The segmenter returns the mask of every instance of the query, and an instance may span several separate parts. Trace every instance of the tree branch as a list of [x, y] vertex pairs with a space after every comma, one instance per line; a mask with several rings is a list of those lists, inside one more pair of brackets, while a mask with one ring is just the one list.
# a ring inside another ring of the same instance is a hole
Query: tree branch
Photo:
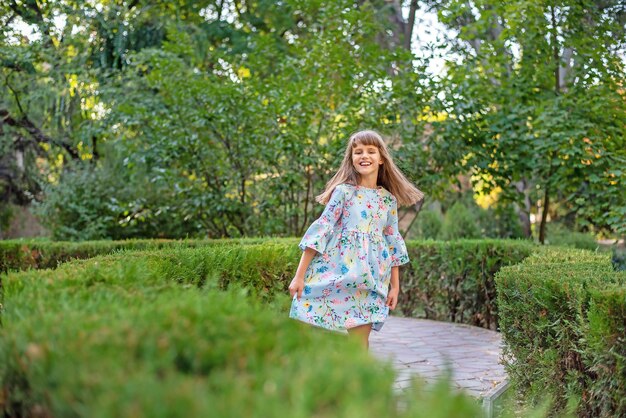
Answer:
[[[11, 72], [9, 73], [8, 73], [5, 79], [5, 85], [7, 86], [14, 96], [16, 103], [21, 115], [24, 115], [25, 113], [21, 105], [18, 94], [17, 93], [12, 87], [9, 83], [9, 79], [13, 73]], [[7, 113], [8, 115], [8, 110]]]
[[56, 140], [44, 133], [30, 121], [25, 114], [21, 118], [17, 119], [12, 118], [6, 109], [0, 109], [0, 116], [4, 118], [0, 121], [8, 125], [25, 129], [34, 139], [41, 143], [46, 143], [58, 146], [62, 148], [74, 159], [78, 159], [81, 157], [76, 150], [71, 147], [67, 142]]
[[418, 8], [418, 0], [412, 0], [410, 4], [409, 16], [408, 17], [408, 22], [405, 28], [405, 48], [410, 51], [411, 51], [412, 38], [414, 30], [416, 12]]

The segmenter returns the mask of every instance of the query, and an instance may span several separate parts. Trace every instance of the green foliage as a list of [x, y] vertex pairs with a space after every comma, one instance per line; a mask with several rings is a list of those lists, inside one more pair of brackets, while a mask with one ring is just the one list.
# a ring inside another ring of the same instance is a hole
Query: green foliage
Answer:
[[533, 252], [536, 247], [528, 241], [500, 240], [456, 240], [441, 242], [433, 241], [429, 242], [409, 241], [407, 246], [411, 263], [403, 269], [401, 283], [402, 291], [399, 298], [399, 307], [403, 315], [473, 325], [495, 330], [498, 326], [498, 307], [496, 303], [496, 288], [493, 275], [504, 266], [518, 263]]
[[[35, 411], [55, 416], [152, 416], [165, 414], [174, 416], [267, 417], [288, 415], [295, 417], [351, 417], [478, 416], [481, 409], [473, 399], [452, 392], [446, 382], [441, 382], [433, 393], [415, 385], [407, 395], [395, 395], [392, 389], [393, 377], [391, 363], [373, 365], [371, 358], [354, 340], [291, 320], [284, 313], [290, 299], [283, 294], [264, 302], [254, 297], [239, 283], [232, 283], [228, 290], [218, 291], [220, 276], [225, 275], [234, 281], [244, 277], [231, 267], [237, 265], [251, 275], [256, 268], [262, 274], [295, 268], [297, 247], [288, 257], [294, 265], [266, 263], [272, 249], [259, 246], [241, 252], [225, 247], [123, 253], [64, 264], [56, 270], [26, 272], [5, 276], [3, 326], [0, 330], [0, 385], [3, 391], [0, 407], [7, 416], [27, 415]], [[273, 279], [284, 288], [288, 281]]]
[[[57, 220], [46, 216], [55, 237], [71, 239], [146, 237], [231, 237], [265, 235], [300, 235], [321, 209], [313, 200], [338, 165], [347, 135], [359, 128], [374, 128], [391, 137], [397, 163], [431, 198], [444, 198], [459, 174], [470, 175], [488, 191], [500, 186], [503, 200], [518, 202], [523, 211], [536, 212], [536, 203], [546, 195], [566, 213], [574, 213], [580, 225], [622, 234], [626, 219], [624, 183], [626, 108], [620, 81], [624, 78], [620, 52], [624, 34], [622, 16], [616, 2], [491, 2], [425, 1], [455, 35], [428, 48], [435, 56], [440, 49], [458, 56], [438, 78], [426, 74], [427, 61], [400, 47], [391, 26], [393, 6], [384, 2], [245, 1], [200, 2], [181, 0], [173, 7], [167, 2], [60, 1], [41, 3], [15, 2], [0, 5], [0, 71], [4, 81], [0, 88], [2, 131], [0, 138], [0, 193], [17, 204], [52, 199], [44, 213], [69, 210]], [[515, 224], [487, 225], [483, 236], [518, 237]], [[39, 38], [28, 40], [19, 31], [25, 22]], [[71, 185], [80, 185], [82, 194], [70, 195]], [[562, 76], [556, 86], [554, 77], [557, 66]]]
[[[57, 220], [49, 218], [55, 238], [70, 239], [209, 236], [300, 235], [321, 208], [312, 201], [337, 165], [348, 134], [360, 127], [378, 128], [387, 133], [413, 133], [427, 93], [416, 85], [423, 79], [423, 68], [410, 52], [388, 48], [385, 43], [387, 18], [379, 13], [380, 6], [368, 3], [355, 7], [354, 1], [344, 0], [324, 4], [299, 0], [247, 2], [210, 2], [205, 4], [184, 0], [172, 7], [167, 2], [145, 3], [62, 1], [42, 5], [16, 4], [1, 7], [12, 20], [29, 22], [42, 41], [26, 41], [14, 25], [3, 26], [0, 44], [4, 84], [0, 88], [0, 104], [7, 141], [0, 143], [10, 156], [16, 148], [27, 148], [24, 159], [29, 175], [43, 182], [45, 194], [37, 184], [23, 191], [29, 199], [52, 200], [43, 213], [72, 209]], [[76, 184], [89, 185], [92, 181], [113, 180], [113, 190], [103, 185], [73, 197], [68, 191]], [[391, 67], [403, 77], [390, 77]], [[78, 225], [71, 224], [72, 215], [77, 216]]]
[[417, 219], [410, 232], [416, 234], [417, 237], [421, 239], [437, 239], [441, 230], [443, 222], [442, 217], [437, 211], [429, 210], [423, 210], [419, 212]]
[[524, 238], [524, 234], [522, 228], [519, 217], [512, 205], [502, 202], [496, 202], [494, 205], [485, 209], [477, 207], [478, 213], [478, 220], [481, 230], [481, 237], [486, 238], [519, 239]]
[[516, 387], [529, 403], [536, 402], [548, 394], [553, 402], [552, 411], [561, 412], [568, 403], [576, 401], [577, 416], [622, 416], [626, 411], [624, 401], [626, 386], [624, 378], [623, 354], [626, 313], [624, 293], [626, 275], [612, 271], [607, 254], [597, 254], [582, 250], [546, 248], [516, 265], [503, 268], [496, 275], [501, 328], [505, 343], [504, 357], [507, 373]]
[[474, 213], [467, 208], [461, 201], [456, 201], [448, 210], [445, 214], [441, 232], [441, 238], [445, 240], [451, 240], [463, 238], [471, 239], [480, 237], [480, 233], [478, 224], [478, 220]]
[[[185, 206], [192, 202], [176, 200], [177, 190], [164, 187], [165, 182], [158, 178], [153, 181], [148, 181], [143, 174], [136, 171], [132, 174], [127, 171], [122, 164], [114, 164], [116, 160], [110, 159], [105, 164], [81, 163], [73, 163], [66, 168], [57, 184], [46, 184], [42, 186], [44, 198], [34, 206], [43, 224], [51, 231], [53, 239], [61, 241], [79, 241], [105, 239], [117, 240], [138, 237], [177, 238], [204, 236], [202, 224], [188, 216], [182, 217]], [[169, 200], [169, 206], [157, 207], [165, 199]]]
[[599, 247], [593, 234], [573, 231], [561, 224], [555, 223], [549, 223], [547, 227], [547, 237], [546, 244], [550, 245], [570, 247], [591, 250], [595, 250]]
[[460, 238], [491, 238], [516, 239], [524, 237], [519, 217], [512, 205], [506, 202], [498, 202], [485, 209], [477, 205], [470, 192], [450, 202], [446, 202], [450, 207], [443, 218], [438, 212], [423, 210], [419, 214], [410, 233], [415, 233], [417, 237], [424, 239], [439, 239], [448, 240]]
[[[548, 197], [576, 215], [582, 223], [621, 234], [626, 226], [625, 171], [620, 169], [626, 163], [626, 103], [621, 82], [624, 78], [623, 54], [624, 34], [623, 14], [617, 12], [619, 2], [529, 1], [522, 0], [509, 2], [478, 1], [470, 3], [444, 0], [435, 2], [439, 19], [459, 35], [448, 41], [446, 55], [451, 50], [461, 58], [448, 63], [448, 70], [440, 85], [443, 101], [435, 105], [435, 110], [448, 116], [435, 124], [433, 157], [443, 166], [461, 173], [470, 171], [487, 192], [499, 187], [503, 198], [517, 203], [524, 209], [526, 202], [536, 202]], [[534, 211], [532, 203], [526, 210]]]
[[3, 204], [0, 207], [0, 237], [2, 234], [2, 232], [7, 230], [10, 224], [10, 222], [14, 215], [14, 209], [11, 205]]
[[244, 238], [245, 239], [185, 240], [138, 240], [74, 242], [49, 242], [37, 240], [8, 240], [0, 241], [0, 271], [53, 268], [62, 263], [74, 259], [83, 259], [116, 252], [168, 248], [178, 248], [214, 246], [227, 247], [234, 245], [248, 245], [262, 243], [282, 243], [286, 245], [294, 245], [298, 243], [294, 240], [289, 239]]
[[111, 198], [117, 187], [116, 182], [97, 176], [93, 165], [79, 165], [75, 170], [63, 172], [59, 186], [47, 185], [45, 191], [47, 197], [43, 204], [36, 206], [36, 211], [52, 234], [52, 239], [68, 241], [72, 240], [77, 241], [101, 239], [108, 236], [109, 229], [115, 225], [116, 215], [110, 208]]
[[[245, 24], [258, 29], [237, 34], [236, 47], [231, 49], [230, 40], [212, 38], [214, 28], [180, 23], [167, 25], [167, 38], [161, 49], [152, 48], [130, 55], [130, 64], [121, 74], [120, 86], [110, 86], [103, 95], [111, 104], [106, 121], [112, 128], [113, 144], [123, 161], [125, 171], [146, 177], [160, 192], [154, 201], [139, 203], [141, 210], [156, 212], [168, 211], [178, 222], [193, 220], [195, 231], [213, 237], [268, 235], [298, 235], [321, 209], [313, 200], [338, 165], [347, 136], [360, 126], [381, 126], [381, 120], [398, 120], [393, 110], [409, 99], [413, 108], [421, 96], [406, 97], [405, 92], [415, 88], [408, 83], [385, 83], [389, 61], [407, 58], [383, 48], [372, 39], [381, 29], [375, 11], [368, 7], [353, 8], [350, 1], [331, 2], [323, 6], [291, 0], [280, 5], [267, 3], [263, 8], [266, 24], [277, 24], [284, 37], [280, 37], [253, 19]], [[201, 50], [197, 49], [208, 37], [211, 47]]]

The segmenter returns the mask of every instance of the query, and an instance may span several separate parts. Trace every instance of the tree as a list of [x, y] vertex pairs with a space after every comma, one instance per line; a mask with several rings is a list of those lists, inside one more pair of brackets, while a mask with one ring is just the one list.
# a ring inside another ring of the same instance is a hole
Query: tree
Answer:
[[[424, 97], [423, 87], [413, 84], [422, 68], [412, 66], [409, 51], [380, 42], [386, 20], [379, 17], [375, 6], [366, 2], [341, 1], [326, 4], [302, 1], [188, 1], [180, 1], [174, 9], [169, 2], [59, 2], [46, 6], [39, 32], [52, 34], [23, 46], [26, 54], [39, 47], [42, 53], [32, 58], [35, 71], [29, 80], [22, 75], [21, 97], [36, 97], [33, 85], [47, 86], [50, 101], [74, 104], [61, 108], [33, 107], [43, 112], [41, 118], [30, 117], [54, 144], [47, 146], [38, 177], [46, 194], [30, 193], [44, 202], [40, 209], [49, 220], [90, 219], [111, 219], [111, 228], [93, 228], [89, 238], [99, 234], [116, 237], [170, 234], [222, 236], [265, 234], [301, 234], [321, 207], [313, 202], [332, 170], [337, 167], [347, 135], [359, 127], [387, 127], [388, 132], [415, 132], [415, 107]], [[69, 211], [82, 203], [68, 191], [72, 183], [99, 205], [85, 205], [82, 212]], [[404, 75], [391, 81], [387, 71], [394, 62], [403, 62]], [[112, 184], [111, 167], [123, 168], [118, 187], [100, 186]], [[80, 239], [80, 232], [55, 226], [66, 238]], [[51, 26], [52, 15], [63, 15], [67, 23], [62, 27]], [[19, 12], [28, 17], [29, 5], [19, 5]], [[90, 191], [84, 186], [90, 182], [100, 183]], [[158, 228], [163, 221], [177, 227]], [[54, 58], [54, 65], [48, 66], [48, 57]], [[16, 45], [6, 45], [7, 50], [14, 51]], [[7, 101], [7, 106], [16, 106], [15, 101]]]
[[624, 78], [624, 63], [619, 53], [624, 47], [624, 22], [626, 10], [620, 2], [584, 2], [546, 0], [534, 2], [446, 1], [431, 2], [443, 22], [459, 33], [452, 52], [458, 59], [449, 61], [449, 72], [441, 88], [446, 96], [439, 109], [448, 113], [448, 118], [437, 125], [437, 133], [465, 151], [463, 166], [470, 167], [488, 190], [501, 187], [503, 199], [515, 201], [520, 207], [529, 234], [529, 216], [535, 201], [540, 201], [541, 217], [539, 240], [544, 241], [547, 218], [555, 198], [583, 218], [583, 222], [623, 233], [625, 224], [623, 191], [626, 180], [624, 171], [615, 169], [626, 162], [625, 142], [626, 108], [621, 83]]

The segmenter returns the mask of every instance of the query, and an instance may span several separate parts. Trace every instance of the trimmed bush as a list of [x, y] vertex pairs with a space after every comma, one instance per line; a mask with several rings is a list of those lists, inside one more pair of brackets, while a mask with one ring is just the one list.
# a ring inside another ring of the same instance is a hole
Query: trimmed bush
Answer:
[[493, 330], [497, 329], [498, 315], [494, 275], [503, 266], [518, 263], [539, 248], [529, 241], [499, 240], [458, 240], [456, 241], [407, 241], [411, 263], [401, 271], [401, 292], [398, 305], [403, 315], [479, 326]]
[[31, 240], [12, 240], [0, 241], [0, 272], [15, 270], [54, 268], [59, 264], [74, 259], [84, 259], [94, 257], [98, 255], [127, 250], [143, 250], [178, 247], [182, 248], [212, 246], [248, 245], [266, 242], [275, 242], [292, 243], [295, 239], [242, 238], [238, 239], [176, 240], [142, 240], [108, 241], [62, 242], [55, 242]]
[[475, 239], [480, 237], [480, 232], [477, 218], [461, 201], [457, 201], [446, 213], [444, 217], [440, 238], [445, 240], [464, 239]]
[[[395, 410], [396, 397], [390, 392], [391, 368], [356, 372], [358, 383], [351, 383], [353, 368], [372, 368], [371, 359], [351, 353], [360, 349], [342, 337], [287, 319], [289, 300], [286, 289], [301, 255], [294, 240], [166, 242], [166, 250], [127, 251], [64, 264], [55, 270], [29, 271], [4, 275], [0, 340], [0, 407], [6, 416], [42, 415], [71, 416], [167, 415], [264, 416], [283, 415], [287, 404], [290, 416], [429, 416], [476, 416], [476, 404], [451, 394], [425, 395], [413, 387], [410, 399], [399, 399], [408, 406], [406, 413]], [[553, 412], [563, 411], [567, 403], [578, 402], [578, 415], [617, 416], [625, 414], [624, 368], [626, 324], [624, 288], [626, 273], [614, 273], [607, 254], [552, 247], [537, 247], [528, 241], [463, 240], [452, 242], [407, 242], [412, 262], [403, 268], [400, 308], [405, 315], [427, 317], [503, 329], [507, 370], [517, 388], [533, 403], [548, 394], [554, 399]], [[372, 405], [368, 402], [375, 392], [384, 394]], [[101, 243], [93, 247], [105, 251], [108, 243]], [[352, 384], [347, 393], [340, 388]]]
[[[408, 240], [407, 245], [411, 260], [410, 264], [402, 268], [399, 310], [406, 316], [465, 323], [492, 329], [497, 329], [494, 275], [502, 266], [516, 263], [528, 256], [535, 247], [529, 241], [499, 240], [422, 241]], [[254, 239], [169, 241], [165, 240], [121, 241], [99, 241], [79, 243], [23, 242], [16, 241], [0, 242], [0, 267], [15, 269], [54, 267], [63, 261], [93, 257], [98, 254], [155, 248], [172, 248], [174, 252], [189, 247], [218, 247], [225, 250], [210, 253], [208, 262], [215, 274], [222, 275], [218, 285], [223, 289], [231, 282], [240, 283], [256, 291], [263, 297], [270, 297], [278, 291], [284, 292], [295, 271], [300, 253], [297, 247], [297, 239]], [[252, 252], [230, 251], [242, 245], [257, 248]]]
[[590, 304], [587, 316], [588, 322], [588, 332], [585, 336], [589, 347], [584, 360], [586, 366], [594, 378], [589, 389], [589, 408], [595, 416], [610, 417], [622, 416], [626, 415], [626, 342], [626, 287], [622, 284], [626, 282], [626, 272], [621, 274], [622, 286], [611, 286], [605, 289], [592, 289], [590, 293]]
[[411, 232], [413, 232], [421, 239], [437, 239], [440, 233], [442, 226], [442, 216], [438, 212], [431, 210], [422, 210], [419, 214]]
[[505, 267], [496, 274], [501, 327], [505, 344], [504, 355], [506, 370], [514, 385], [531, 404], [537, 402], [547, 395], [553, 399], [553, 412], [562, 412], [568, 402], [578, 402], [577, 410], [578, 416], [626, 416], [626, 375], [623, 362], [626, 315], [626, 299], [624, 295], [626, 274], [614, 272], [607, 254], [598, 254], [580, 250], [553, 248], [538, 252], [517, 265]]
[[558, 223], [548, 223], [546, 244], [556, 246], [570, 247], [582, 249], [592, 250], [592, 251], [597, 249], [598, 245], [594, 236], [588, 233], [584, 233], [570, 230]]
[[[503, 265], [515, 264], [529, 255], [535, 247], [529, 241], [498, 240], [421, 241], [408, 240], [407, 245], [411, 260], [410, 264], [402, 268], [399, 310], [406, 316], [464, 323], [497, 330], [497, 314], [494, 275]], [[26, 243], [15, 241], [0, 242], [0, 267], [15, 269], [54, 267], [66, 260], [88, 258], [100, 254], [156, 248], [170, 248], [175, 252], [190, 247], [218, 247], [226, 250], [210, 253], [219, 255], [209, 257], [214, 274], [220, 274], [222, 278], [218, 282], [222, 290], [231, 282], [240, 283], [258, 292], [261, 297], [270, 297], [278, 291], [283, 292], [295, 271], [300, 253], [297, 247], [297, 239], [260, 239], [170, 241], [166, 240], [120, 241], [99, 241], [79, 243], [32, 242]], [[242, 246], [255, 246], [255, 251], [251, 253], [227, 250]], [[252, 259], [242, 261], [239, 257], [248, 257]]]
[[[404, 397], [395, 395], [391, 387], [394, 380], [391, 363], [375, 363], [356, 341], [287, 318], [289, 299], [286, 293], [262, 300], [250, 294], [287, 288], [282, 272], [293, 272], [299, 251], [296, 246], [264, 245], [210, 247], [121, 253], [67, 263], [54, 270], [18, 272], [4, 276], [3, 326], [0, 330], [0, 409], [7, 416], [116, 417], [120, 416], [311, 417], [412, 417], [479, 416], [481, 411], [475, 400], [443, 390], [425, 392], [417, 385]], [[404, 405], [404, 411], [396, 408], [397, 401]], [[241, 286], [244, 279], [251, 288]]]

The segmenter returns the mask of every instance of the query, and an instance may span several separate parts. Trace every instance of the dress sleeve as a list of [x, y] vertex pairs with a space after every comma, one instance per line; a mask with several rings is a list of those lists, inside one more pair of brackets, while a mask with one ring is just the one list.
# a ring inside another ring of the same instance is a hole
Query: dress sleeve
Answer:
[[323, 212], [319, 218], [310, 225], [304, 236], [299, 244], [299, 248], [304, 251], [307, 247], [315, 250], [320, 253], [324, 253], [330, 238], [335, 232], [335, 228], [341, 227], [341, 220], [344, 209], [345, 193], [340, 184], [334, 190]]
[[383, 234], [388, 245], [389, 253], [391, 257], [391, 267], [405, 264], [409, 262], [409, 259], [406, 245], [399, 231], [398, 225], [397, 202], [395, 198], [394, 198], [388, 212], [387, 221]]

